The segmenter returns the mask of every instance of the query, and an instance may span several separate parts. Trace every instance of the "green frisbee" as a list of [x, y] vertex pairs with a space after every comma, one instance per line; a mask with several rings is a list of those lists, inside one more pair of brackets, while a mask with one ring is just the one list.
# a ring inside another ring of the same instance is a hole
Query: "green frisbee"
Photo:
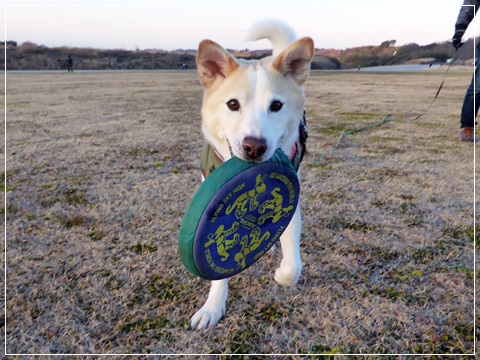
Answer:
[[231, 277], [246, 269], [260, 259], [279, 239], [294, 215], [299, 199], [299, 183], [296, 171], [282, 150], [278, 149], [268, 161], [260, 163], [246, 162], [234, 157], [223, 163], [204, 181], [194, 195], [181, 223], [178, 242], [180, 258], [185, 267], [194, 274], [207, 280], [217, 280]]

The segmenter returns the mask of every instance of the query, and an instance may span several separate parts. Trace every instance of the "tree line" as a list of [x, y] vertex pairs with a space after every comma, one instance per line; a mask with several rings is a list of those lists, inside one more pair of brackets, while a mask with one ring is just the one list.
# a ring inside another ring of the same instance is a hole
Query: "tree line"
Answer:
[[[122, 49], [116, 49], [108, 50], [88, 48], [54, 47], [51, 48], [29, 42], [25, 42], [20, 45], [14, 46], [7, 46], [6, 51], [6, 66], [7, 70], [53, 70], [66, 69], [66, 61], [69, 54], [73, 59], [73, 65], [75, 70], [132, 70], [143, 69], [147, 70], [162, 69], [172, 69], [191, 68], [195, 68], [195, 54], [180, 53], [156, 50], [131, 51]], [[4, 56], [4, 52], [1, 52], [0, 58]]]
[[[0, 42], [0, 47], [6, 48], [6, 60], [4, 51], [0, 51], [0, 59], [6, 62], [6, 70], [57, 70], [66, 68], [66, 60], [69, 54], [73, 57], [74, 68], [78, 70], [140, 70], [196, 68], [196, 50], [188, 50], [165, 51], [161, 50], [138, 50], [132, 51], [121, 49], [106, 50], [102, 49], [66, 47], [49, 47], [29, 42], [25, 42], [19, 45], [14, 41]], [[473, 56], [474, 40], [469, 38], [456, 54], [450, 42], [436, 43], [422, 46], [414, 43], [396, 47], [396, 40], [387, 40], [376, 46], [366, 46], [351, 48], [343, 50], [329, 49], [316, 49], [315, 56], [312, 65], [312, 69], [334, 69], [403, 64], [411, 62], [435, 62], [442, 63], [456, 55], [460, 63], [471, 63]], [[250, 51], [246, 49], [241, 51], [230, 50], [236, 56], [247, 58], [260, 58], [271, 53], [265, 50]]]

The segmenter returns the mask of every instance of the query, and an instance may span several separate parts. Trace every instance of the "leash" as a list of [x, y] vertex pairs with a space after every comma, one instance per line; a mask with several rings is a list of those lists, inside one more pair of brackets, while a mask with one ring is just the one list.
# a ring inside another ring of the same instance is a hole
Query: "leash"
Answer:
[[[370, 130], [374, 128], [379, 127], [385, 124], [391, 120], [393, 116], [392, 114], [387, 114], [380, 122], [362, 127], [362, 128], [357, 129], [343, 132], [338, 138], [335, 146], [329, 153], [325, 154], [311, 162], [318, 163], [324, 160], [328, 156], [332, 155], [336, 152], [340, 145], [343, 139], [350, 135]], [[435, 96], [427, 109], [411, 121], [416, 121], [429, 112], [429, 111], [437, 99], [442, 89], [445, 82], [450, 69], [457, 60], [457, 55], [458, 49], [456, 49], [455, 54], [446, 71], [443, 79], [437, 91]]]
[[437, 99], [439, 95], [444, 84], [450, 69], [456, 61], [457, 60], [457, 56], [458, 49], [456, 49], [455, 54], [453, 59], [449, 65], [446, 71], [443, 79], [441, 83], [433, 100], [425, 112], [424, 112], [412, 120], [415, 121], [419, 119], [427, 113], [428, 113], [431, 108]]
[[357, 129], [343, 132], [339, 137], [335, 146], [329, 153], [323, 155], [319, 158], [313, 160], [313, 163], [318, 163], [322, 161], [328, 156], [333, 155], [339, 147], [343, 139], [348, 136], [357, 133], [370, 130], [371, 129], [384, 125], [386, 123], [391, 119], [392, 115], [388, 113], [380, 122]]

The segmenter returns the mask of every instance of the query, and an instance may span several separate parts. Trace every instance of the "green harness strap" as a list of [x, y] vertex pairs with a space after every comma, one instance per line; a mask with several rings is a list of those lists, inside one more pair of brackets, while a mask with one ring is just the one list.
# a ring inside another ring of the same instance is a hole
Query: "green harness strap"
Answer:
[[223, 159], [215, 152], [213, 147], [208, 143], [206, 143], [203, 148], [202, 152], [201, 163], [201, 171], [204, 178], [205, 179], [212, 174], [214, 170], [220, 166], [223, 162]]

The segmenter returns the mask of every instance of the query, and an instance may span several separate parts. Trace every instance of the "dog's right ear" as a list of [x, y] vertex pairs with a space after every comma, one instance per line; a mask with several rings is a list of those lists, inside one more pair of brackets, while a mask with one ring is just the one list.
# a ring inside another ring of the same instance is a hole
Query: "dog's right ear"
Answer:
[[232, 56], [218, 44], [209, 40], [203, 40], [199, 45], [197, 60], [197, 64], [200, 80], [205, 87], [208, 88], [218, 79], [222, 80], [228, 76], [240, 66]]

